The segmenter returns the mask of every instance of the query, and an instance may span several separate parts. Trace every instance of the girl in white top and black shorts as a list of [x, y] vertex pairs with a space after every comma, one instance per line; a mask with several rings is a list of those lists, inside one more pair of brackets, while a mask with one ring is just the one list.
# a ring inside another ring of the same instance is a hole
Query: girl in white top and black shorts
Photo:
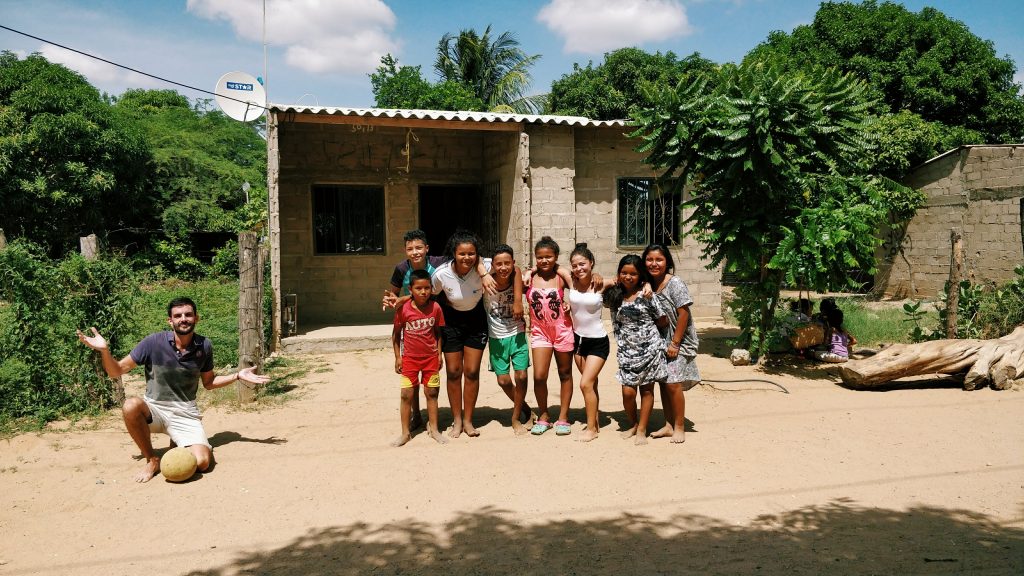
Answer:
[[[581, 374], [580, 387], [584, 398], [587, 421], [586, 427], [578, 437], [579, 441], [588, 442], [596, 438], [599, 432], [598, 415], [598, 376], [610, 353], [609, 337], [602, 321], [603, 298], [602, 293], [606, 286], [605, 282], [595, 289], [592, 285], [594, 257], [585, 242], [576, 245], [570, 256], [570, 267], [573, 281], [568, 297], [575, 341], [574, 358], [577, 367]], [[612, 280], [608, 285], [615, 284]]]
[[[479, 375], [483, 353], [488, 341], [487, 322], [482, 300], [484, 288], [482, 278], [476, 269], [479, 261], [479, 240], [473, 233], [458, 229], [451, 238], [446, 250], [451, 260], [440, 266], [432, 276], [433, 294], [445, 294], [439, 299], [446, 324], [441, 328], [442, 344], [447, 380], [447, 390], [454, 421], [449, 435], [456, 439], [464, 430], [471, 438], [480, 435], [471, 422], [479, 390]], [[489, 260], [484, 260], [485, 269], [489, 270]]]

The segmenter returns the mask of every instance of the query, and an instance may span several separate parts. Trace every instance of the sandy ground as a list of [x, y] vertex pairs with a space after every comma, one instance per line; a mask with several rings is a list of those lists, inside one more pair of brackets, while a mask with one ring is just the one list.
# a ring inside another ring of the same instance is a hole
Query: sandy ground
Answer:
[[[286, 405], [257, 412], [209, 409], [204, 420], [219, 462], [212, 471], [185, 484], [130, 482], [139, 465], [131, 440], [112, 418], [95, 429], [22, 435], [0, 443], [0, 574], [648, 574], [1024, 574], [1024, 390], [966, 392], [936, 381], [877, 393], [844, 390], [823, 370], [798, 366], [766, 371], [732, 367], [727, 360], [702, 354], [697, 362], [707, 383], [687, 393], [688, 442], [675, 446], [662, 439], [639, 448], [617, 436], [622, 404], [612, 362], [602, 373], [602, 435], [589, 445], [556, 435], [515, 437], [507, 423], [509, 403], [486, 373], [476, 420], [483, 435], [439, 446], [422, 433], [403, 449], [387, 447], [398, 431], [398, 390], [389, 350], [323, 356], [331, 371], [312, 373], [300, 383], [301, 397]], [[583, 419], [581, 396], [576, 392], [572, 417]], [[442, 395], [442, 424], [450, 422], [446, 396]]]

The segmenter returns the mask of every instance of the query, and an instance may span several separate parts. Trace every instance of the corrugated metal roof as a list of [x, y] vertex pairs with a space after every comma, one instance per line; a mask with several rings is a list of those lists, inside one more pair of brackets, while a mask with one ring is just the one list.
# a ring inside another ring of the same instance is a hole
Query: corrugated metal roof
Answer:
[[428, 120], [439, 120], [486, 123], [516, 123], [539, 124], [591, 127], [625, 127], [631, 125], [629, 120], [594, 120], [583, 117], [547, 115], [531, 115], [476, 112], [424, 110], [328, 107], [279, 104], [270, 103], [269, 110], [275, 112], [291, 112], [305, 114], [350, 116], [357, 117], [392, 118]]

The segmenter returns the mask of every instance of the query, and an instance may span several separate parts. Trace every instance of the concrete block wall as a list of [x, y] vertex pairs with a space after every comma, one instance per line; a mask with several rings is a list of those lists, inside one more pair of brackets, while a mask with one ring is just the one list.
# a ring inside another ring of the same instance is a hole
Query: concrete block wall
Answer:
[[965, 265], [964, 275], [973, 281], [1001, 283], [1013, 277], [1013, 267], [1024, 263], [1024, 244], [1021, 225], [1021, 199], [1024, 194], [1024, 146], [966, 146], [939, 157], [922, 166], [906, 179], [905, 184], [924, 191], [927, 197], [926, 204], [902, 230], [882, 230], [883, 244], [878, 253], [879, 273], [876, 277], [876, 289], [888, 297], [933, 297], [939, 294], [948, 278], [951, 260], [950, 230], [957, 227], [963, 234]]
[[[619, 260], [625, 254], [642, 252], [643, 247], [621, 247], [617, 245], [617, 179], [627, 177], [655, 177], [656, 173], [642, 161], [642, 155], [634, 151], [636, 142], [626, 137], [622, 128], [588, 128], [575, 128], [576, 174], [576, 228], [578, 241], [586, 241], [597, 259], [596, 271], [606, 276], [613, 276]], [[691, 311], [695, 318], [721, 318], [721, 270], [707, 270], [705, 261], [700, 258], [700, 246], [692, 239], [682, 239], [680, 245], [671, 248], [677, 274], [686, 282], [694, 301]]]
[[[575, 163], [573, 127], [545, 125], [529, 125], [524, 132], [528, 135], [529, 149], [530, 226], [529, 256], [532, 263], [532, 248], [542, 236], [551, 236], [560, 246], [561, 250], [567, 254], [575, 244], [577, 237], [575, 223], [576, 191], [574, 187]], [[560, 262], [565, 263], [565, 259], [560, 257]], [[526, 260], [517, 258], [521, 263]]]
[[499, 183], [501, 207], [498, 240], [507, 243], [512, 247], [518, 260], [523, 263], [529, 243], [529, 192], [525, 178], [524, 162], [528, 162], [528, 158], [520, 158], [529, 151], [522, 143], [528, 143], [527, 135], [517, 132], [494, 132], [484, 136], [484, 184]]
[[[418, 184], [423, 183], [479, 184], [483, 176], [483, 136], [477, 132], [442, 130], [413, 130], [416, 140], [403, 128], [363, 127], [343, 125], [285, 123], [279, 129], [280, 164], [279, 197], [281, 292], [298, 294], [299, 328], [332, 324], [388, 323], [392, 313], [381, 311], [379, 303], [394, 266], [404, 257], [403, 233], [418, 226]], [[313, 247], [311, 187], [316, 184], [366, 184], [382, 186], [385, 193], [386, 253], [371, 255], [316, 255]], [[408, 159], [401, 153], [409, 140], [413, 151]]]

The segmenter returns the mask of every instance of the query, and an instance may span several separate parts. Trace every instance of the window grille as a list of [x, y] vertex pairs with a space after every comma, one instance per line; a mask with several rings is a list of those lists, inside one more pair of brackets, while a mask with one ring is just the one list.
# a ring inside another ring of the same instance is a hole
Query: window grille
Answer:
[[681, 192], [669, 193], [661, 188], [653, 178], [620, 178], [618, 182], [617, 198], [618, 202], [618, 246], [643, 246], [654, 243], [670, 246], [679, 245], [681, 232], [681, 204], [683, 199]]
[[313, 199], [313, 227], [315, 254], [340, 254], [385, 253], [385, 234], [384, 189], [379, 187], [335, 186], [314, 186], [312, 191]]

